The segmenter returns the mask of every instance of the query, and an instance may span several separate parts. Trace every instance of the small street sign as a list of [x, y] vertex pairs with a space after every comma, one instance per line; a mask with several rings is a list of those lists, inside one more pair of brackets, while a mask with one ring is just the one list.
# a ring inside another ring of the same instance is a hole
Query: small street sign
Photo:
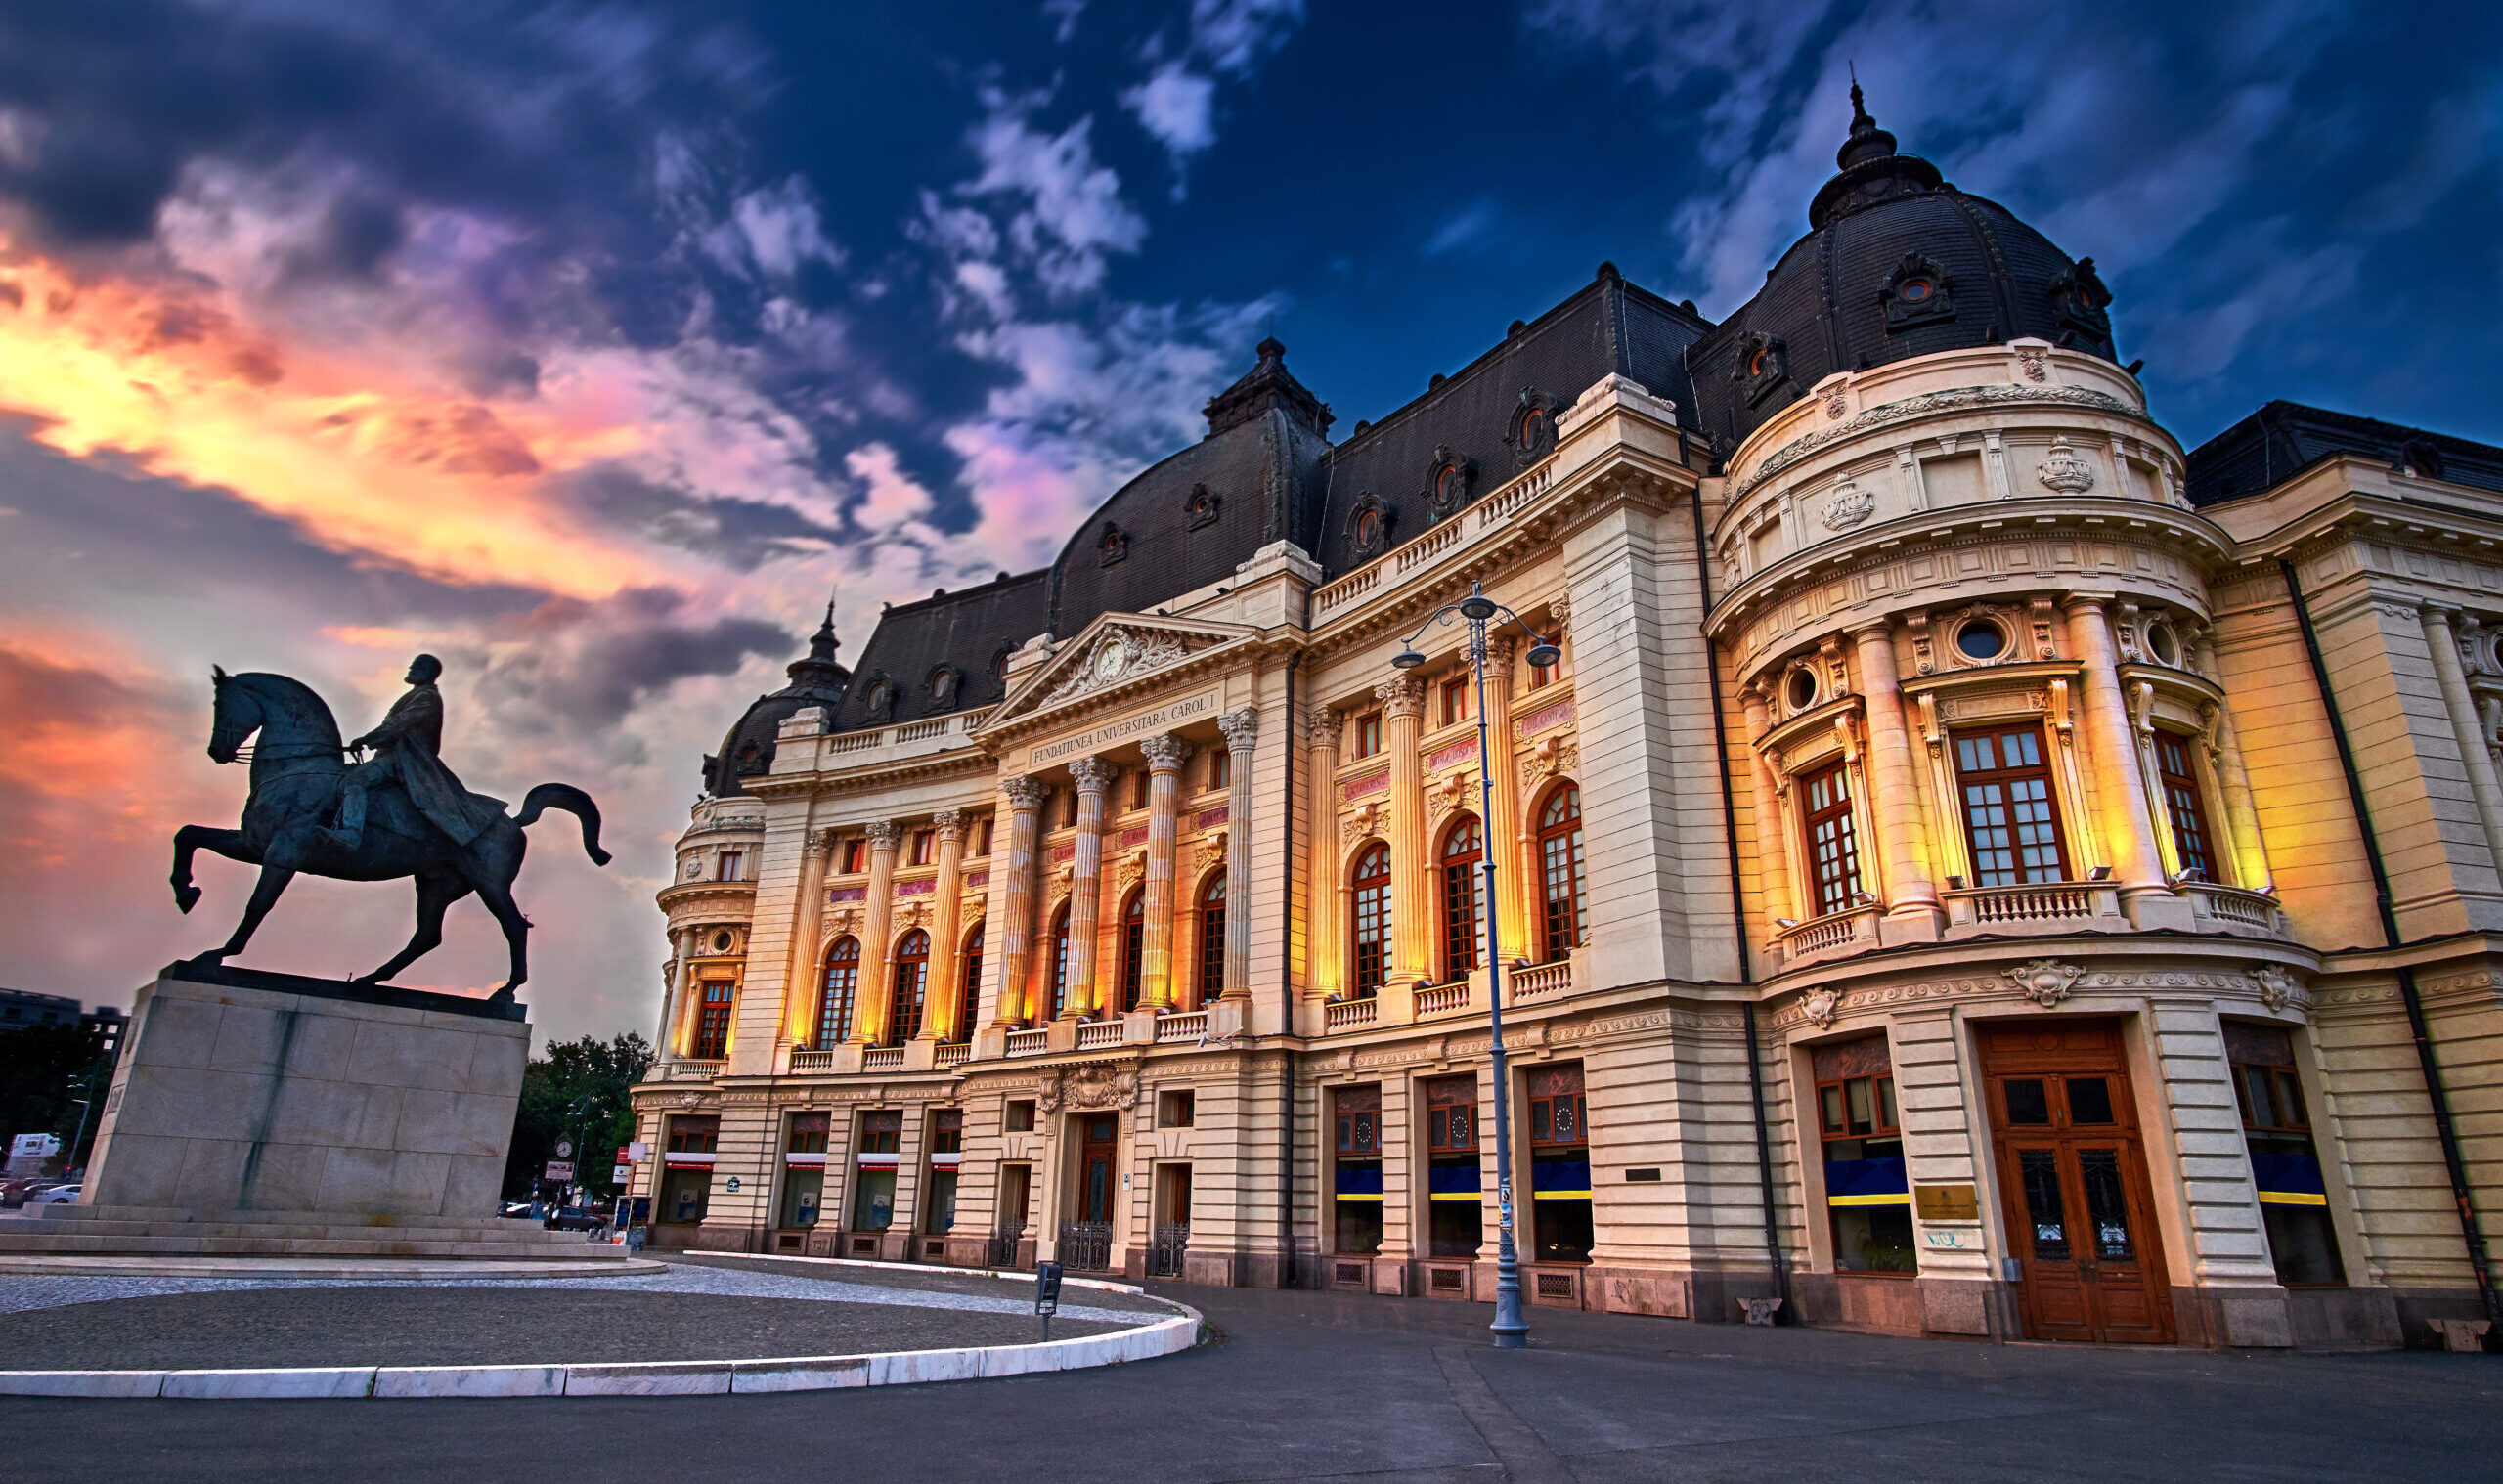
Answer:
[[649, 1158], [650, 1148], [647, 1142], [637, 1139], [626, 1146], [624, 1157], [631, 1162], [643, 1162]]
[[1056, 1312], [1062, 1281], [1063, 1267], [1059, 1262], [1038, 1261], [1035, 1269], [1037, 1284], [1034, 1309], [1040, 1320], [1042, 1339], [1048, 1343], [1051, 1318]]
[[547, 1163], [545, 1177], [549, 1181], [570, 1181], [574, 1175], [574, 1164], [569, 1160], [551, 1160]]
[[610, 1180], [614, 1183], [623, 1184], [631, 1179], [631, 1165], [624, 1162], [614, 1164]]

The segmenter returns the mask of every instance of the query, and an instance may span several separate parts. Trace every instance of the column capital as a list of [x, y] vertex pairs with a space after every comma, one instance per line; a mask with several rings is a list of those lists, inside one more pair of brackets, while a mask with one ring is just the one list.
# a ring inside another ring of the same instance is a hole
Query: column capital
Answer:
[[2117, 597], [2115, 593], [2101, 592], [2072, 591], [2060, 600], [2060, 606], [2063, 612], [2072, 616], [2088, 611], [2104, 613]]
[[894, 820], [879, 820], [867, 823], [864, 827], [873, 851], [895, 850], [900, 837], [900, 827]]
[[1312, 708], [1307, 717], [1308, 739], [1311, 746], [1335, 750], [1339, 746], [1342, 718], [1335, 709], [1326, 706]]
[[1027, 775], [1019, 775], [1003, 779], [999, 785], [999, 790], [1009, 801], [1014, 810], [1020, 812], [1031, 812], [1039, 809], [1048, 792], [1047, 786], [1039, 779]]
[[812, 829], [807, 836], [805, 851], [807, 855], [816, 858], [830, 858], [839, 833], [834, 827]]
[[1403, 675], [1377, 684], [1375, 692], [1388, 716], [1422, 717], [1425, 701], [1424, 682], [1412, 676]]
[[1891, 640], [1895, 628], [1895, 619], [1889, 615], [1881, 615], [1865, 622], [1854, 625], [1845, 631], [1856, 642], [1872, 635]]
[[1220, 716], [1217, 723], [1225, 738], [1229, 752], [1237, 755], [1252, 751], [1258, 727], [1258, 713], [1248, 707]]
[[1114, 765], [1101, 757], [1087, 756], [1074, 761], [1070, 765], [1071, 774], [1080, 796], [1092, 795], [1100, 798], [1117, 774]]
[[1486, 647], [1485, 670], [1488, 678], [1510, 679], [1513, 673], [1515, 657], [1517, 647], [1516, 641], [1510, 635], [1489, 636]]
[[939, 840], [944, 842], [961, 839], [963, 824], [963, 814], [956, 810], [944, 810], [934, 815], [934, 825]]
[[1169, 732], [1149, 737], [1140, 744], [1142, 752], [1152, 770], [1159, 773], [1176, 772], [1184, 765], [1192, 750], [1188, 743]]

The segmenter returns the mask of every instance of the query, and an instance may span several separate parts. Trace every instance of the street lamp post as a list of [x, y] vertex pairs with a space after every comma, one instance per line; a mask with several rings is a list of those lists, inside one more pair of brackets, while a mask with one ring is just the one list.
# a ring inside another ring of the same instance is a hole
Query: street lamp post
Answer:
[[1525, 1348], [1528, 1331], [1522, 1301], [1515, 1224], [1508, 1061], [1502, 1022], [1503, 975], [1498, 941], [1497, 845], [1491, 834], [1491, 779], [1485, 687], [1488, 625], [1499, 614], [1519, 627], [1534, 642], [1525, 659], [1535, 668], [1551, 667], [1560, 659], [1560, 649], [1528, 626], [1517, 613], [1484, 594], [1480, 584], [1472, 583], [1470, 595], [1429, 615], [1391, 663], [1401, 670], [1412, 670], [1426, 663], [1426, 656], [1414, 646], [1427, 630], [1457, 616], [1466, 623], [1476, 702], [1480, 794], [1479, 828], [1485, 832], [1481, 859], [1486, 975], [1489, 987], [1490, 1034], [1498, 1169], [1499, 1244], [1495, 1321], [1490, 1326], [1498, 1348]]

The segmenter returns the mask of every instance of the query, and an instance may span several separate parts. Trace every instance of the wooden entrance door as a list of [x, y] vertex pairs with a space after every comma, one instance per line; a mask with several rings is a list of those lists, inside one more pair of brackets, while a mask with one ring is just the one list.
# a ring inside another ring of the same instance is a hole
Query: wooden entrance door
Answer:
[[1078, 1199], [1079, 1220], [1092, 1224], [1112, 1222], [1118, 1175], [1116, 1153], [1117, 1116], [1107, 1114], [1091, 1114], [1082, 1118]]
[[2005, 1222], [2020, 1266], [2019, 1298], [2027, 1335], [2040, 1339], [2173, 1343], [2174, 1325], [2133, 1101], [2126, 1072], [2117, 1021], [2064, 1020], [1982, 1028], [1983, 1058]]

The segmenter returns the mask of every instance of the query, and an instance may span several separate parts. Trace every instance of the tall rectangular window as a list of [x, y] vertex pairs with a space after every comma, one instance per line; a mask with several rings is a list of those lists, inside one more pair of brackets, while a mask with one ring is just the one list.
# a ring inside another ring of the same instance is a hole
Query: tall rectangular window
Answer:
[[2056, 882], [2068, 879], [2068, 868], [2042, 731], [2036, 725], [1955, 735], [1954, 740], [1966, 836], [1978, 887]]
[[1130, 773], [1129, 807], [1132, 811], [1148, 807], [1152, 771], [1143, 768]]
[[1432, 1079], [1426, 1082], [1429, 1256], [1466, 1259], [1476, 1256], [1483, 1243], [1483, 1210], [1478, 1121], [1476, 1115], [1477, 1084], [1473, 1073]]
[[858, 874], [866, 870], [866, 840], [861, 838], [855, 838], [843, 842], [843, 863], [841, 868], [842, 874]]
[[811, 1228], [818, 1221], [831, 1114], [820, 1112], [791, 1113], [786, 1134], [784, 1182], [778, 1224], [785, 1228]]
[[2335, 1286], [2344, 1284], [2343, 1265], [2329, 1215], [2322, 1169], [2313, 1141], [2289, 1032], [2282, 1027], [2227, 1020], [2222, 1026], [2265, 1230], [2279, 1282], [2288, 1286]]
[[1210, 751], [1208, 772], [1208, 787], [1211, 790], [1230, 787], [1231, 767], [1230, 752], [1222, 746]]
[[705, 982], [702, 986], [692, 1059], [706, 1061], [721, 1060], [725, 1057], [732, 1010], [733, 987], [727, 981]]
[[735, 882], [743, 879], [744, 852], [740, 851], [725, 851], [717, 858], [717, 881]]
[[912, 833], [909, 851], [909, 865], [922, 866], [932, 863], [935, 834], [930, 830], [917, 830]]
[[930, 1135], [931, 1140], [929, 1189], [924, 1204], [924, 1232], [931, 1235], [943, 1235], [952, 1230], [955, 1220], [957, 1188], [962, 1146], [963, 1112], [954, 1109], [935, 1111], [931, 1115]]
[[1916, 1271], [1910, 1193], [1888, 1042], [1883, 1034], [1814, 1048], [1812, 1056], [1834, 1264], [1838, 1271], [1910, 1274]]
[[1332, 1094], [1335, 1133], [1334, 1190], [1336, 1213], [1336, 1252], [1366, 1255], [1379, 1249], [1383, 1236], [1383, 1202], [1381, 1099], [1379, 1086], [1337, 1088]]
[[1534, 1247], [1535, 1260], [1550, 1262], [1587, 1262], [1594, 1242], [1593, 1194], [1587, 1133], [1587, 1108], [1582, 1065], [1572, 1064], [1533, 1068], [1528, 1074]]
[[1816, 911], [1819, 916], [1848, 909], [1862, 891], [1846, 764], [1840, 760], [1804, 779], [1799, 786], [1806, 813], [1805, 824]]
[[1471, 677], [1461, 676], [1445, 680], [1440, 687], [1440, 724], [1450, 725], [1471, 720], [1473, 715], [1471, 681]]
[[1354, 757], [1361, 758], [1375, 756], [1383, 751], [1383, 720], [1381, 712], [1371, 712], [1358, 717], [1354, 723]]
[[856, 1157], [857, 1176], [851, 1230], [883, 1231], [893, 1224], [902, 1113], [891, 1110], [866, 1112], [860, 1114], [860, 1135]]
[[974, 823], [972, 834], [972, 847], [967, 853], [976, 857], [987, 857], [991, 853], [993, 820], [988, 816], [985, 816]]
[[2219, 881], [2213, 853], [2198, 782], [2194, 773], [2190, 740], [2171, 732], [2157, 731], [2154, 737], [2161, 790], [2182, 872], [2203, 881]]

